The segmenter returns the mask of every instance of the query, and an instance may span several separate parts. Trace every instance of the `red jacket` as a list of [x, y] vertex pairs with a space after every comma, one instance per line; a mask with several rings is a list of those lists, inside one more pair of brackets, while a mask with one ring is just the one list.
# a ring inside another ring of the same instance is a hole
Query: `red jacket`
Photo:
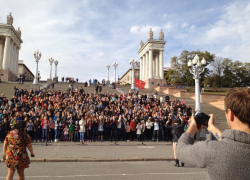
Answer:
[[48, 119], [44, 119], [40, 122], [42, 123], [40, 124], [42, 129], [44, 129], [44, 125], [47, 125], [47, 130], [49, 127], [49, 120]]
[[136, 122], [131, 121], [130, 123], [131, 131], [136, 131]]

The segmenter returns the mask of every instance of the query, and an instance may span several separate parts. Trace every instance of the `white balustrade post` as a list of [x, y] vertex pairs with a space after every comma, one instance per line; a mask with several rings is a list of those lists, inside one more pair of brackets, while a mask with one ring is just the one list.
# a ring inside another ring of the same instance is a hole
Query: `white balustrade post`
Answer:
[[55, 60], [51, 57], [49, 60], [50, 66], [50, 79], [52, 79], [52, 65], [54, 61]]
[[38, 49], [37, 51], [34, 52], [34, 56], [36, 64], [36, 68], [35, 77], [33, 83], [34, 84], [38, 84], [38, 63], [40, 59], [42, 54], [41, 55], [41, 51], [40, 53]]

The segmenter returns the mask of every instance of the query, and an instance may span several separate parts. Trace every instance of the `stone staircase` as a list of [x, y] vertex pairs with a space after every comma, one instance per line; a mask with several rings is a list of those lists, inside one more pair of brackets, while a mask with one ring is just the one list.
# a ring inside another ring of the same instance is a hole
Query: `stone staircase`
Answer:
[[[3, 92], [7, 98], [10, 99], [13, 97], [14, 93], [14, 86], [16, 86], [20, 89], [25, 89], [29, 90], [31, 89], [35, 89], [38, 87], [34, 86], [33, 87], [33, 82], [24, 82], [24, 84], [19, 84], [18, 82], [14, 81], [10, 81], [8, 82], [0, 82], [0, 91], [1, 95]], [[39, 85], [42, 86], [47, 83], [45, 82], [39, 82]]]
[[[38, 88], [34, 86], [33, 87], [32, 82], [24, 82], [24, 84], [20, 84], [17, 82], [1, 82], [0, 85], [0, 91], [1, 95], [3, 92], [7, 98], [10, 99], [13, 97], [14, 93], [14, 86], [17, 86], [20, 90], [21, 88], [29, 90], [31, 89], [35, 89]], [[69, 86], [69, 83], [67, 82], [59, 82], [54, 85], [54, 90], [60, 90], [65, 93]], [[89, 93], [95, 92], [95, 87], [91, 86], [92, 87], [83, 87], [86, 85], [83, 83], [74, 83], [74, 88], [78, 87], [80, 89], [82, 86], [84, 90], [85, 91]], [[113, 89], [109, 86], [103, 86], [102, 91], [102, 92], [117, 93], [115, 94], [120, 93], [115, 89]], [[40, 87], [41, 87], [47, 83], [48, 82], [41, 82], [39, 83]], [[52, 90], [52, 88], [50, 85], [49, 90]]]
[[[61, 90], [62, 92], [66, 92], [69, 87], [69, 82], [59, 82], [54, 85], [54, 90]], [[79, 90], [81, 87], [83, 88], [85, 92], [91, 93], [96, 92], [94, 86], [89, 87], [85, 87], [85, 83], [74, 83], [74, 88], [76, 88], [78, 87]], [[102, 92], [107, 93], [105, 92], [112, 93], [117, 93], [115, 94], [120, 93], [115, 89], [113, 89], [109, 86], [102, 86]], [[48, 88], [51, 90], [52, 90], [52, 87]]]

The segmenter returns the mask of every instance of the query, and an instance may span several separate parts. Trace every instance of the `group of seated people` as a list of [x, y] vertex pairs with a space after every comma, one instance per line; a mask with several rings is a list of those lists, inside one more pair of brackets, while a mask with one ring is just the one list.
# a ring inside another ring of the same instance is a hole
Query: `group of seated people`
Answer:
[[167, 95], [163, 98], [138, 93], [134, 94], [131, 92], [127, 94], [116, 94], [101, 92], [97, 92], [89, 93], [84, 91], [83, 88], [76, 88], [71, 91], [64, 92], [44, 89], [29, 90], [15, 88], [14, 96], [9, 101], [3, 94], [0, 99], [0, 140], [3, 141], [7, 133], [14, 126], [17, 121], [27, 121], [27, 132], [35, 142], [48, 142], [69, 141], [82, 142], [86, 141], [90, 142], [95, 141], [172, 141], [172, 130], [168, 127], [176, 120], [185, 122], [187, 128], [188, 124], [188, 120], [192, 113], [192, 108], [186, 105], [185, 100], [181, 101], [178, 99], [172, 99]]

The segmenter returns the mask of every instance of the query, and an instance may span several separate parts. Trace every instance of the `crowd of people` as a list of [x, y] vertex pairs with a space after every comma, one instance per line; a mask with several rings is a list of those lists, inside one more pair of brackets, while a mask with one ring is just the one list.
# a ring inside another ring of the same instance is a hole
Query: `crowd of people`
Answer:
[[188, 120], [192, 113], [192, 108], [186, 105], [185, 100], [181, 101], [178, 99], [171, 99], [167, 94], [164, 98], [140, 93], [116, 94], [101, 92], [96, 91], [92, 93], [85, 92], [83, 88], [73, 88], [71, 83], [69, 89], [65, 92], [50, 90], [29, 90], [15, 87], [14, 96], [8, 100], [3, 94], [0, 98], [0, 140], [4, 140], [6, 135], [14, 126], [19, 121], [24, 121], [28, 122], [27, 128], [27, 132], [34, 142], [43, 142], [48, 141], [53, 142], [64, 141], [87, 142], [98, 141], [172, 141], [173, 135], [171, 124], [184, 122], [187, 129], [188, 124]]

